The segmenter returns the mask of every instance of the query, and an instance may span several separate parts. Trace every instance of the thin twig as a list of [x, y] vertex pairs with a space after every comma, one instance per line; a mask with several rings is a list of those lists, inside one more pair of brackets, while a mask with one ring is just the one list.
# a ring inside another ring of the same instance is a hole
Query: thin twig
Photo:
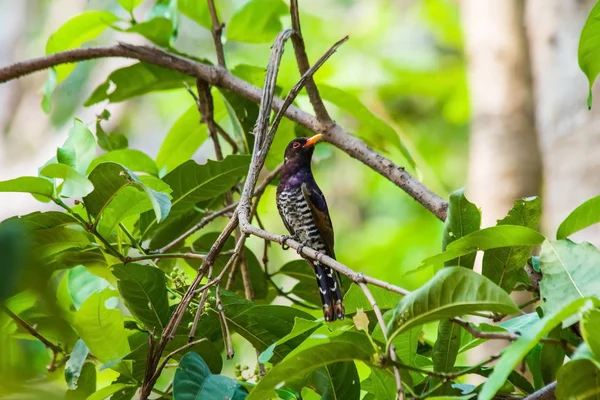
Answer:
[[[259, 102], [262, 96], [262, 90], [236, 77], [222, 68], [214, 67], [168, 53], [157, 48], [121, 43], [111, 47], [87, 48], [69, 50], [12, 64], [0, 69], [0, 83], [5, 82], [62, 64], [109, 57], [117, 57], [132, 58], [207, 81], [211, 85], [227, 89], [252, 101]], [[371, 149], [362, 141], [344, 131], [340, 126], [332, 124], [325, 128], [316, 118], [294, 106], [290, 106], [285, 113], [287, 118], [315, 132], [325, 134], [325, 139], [352, 157], [357, 159], [395, 184], [443, 221], [446, 217], [448, 203], [417, 180], [394, 162]], [[280, 110], [284, 102], [278, 98], [274, 98], [271, 105], [273, 110]]]
[[171, 259], [175, 258], [184, 259], [195, 259], [204, 260], [207, 256], [204, 254], [200, 254], [187, 252], [185, 253], [177, 253], [147, 254], [133, 257], [127, 256], [124, 258], [123, 263], [128, 263], [140, 261], [144, 260], [165, 259]]
[[209, 12], [211, 17], [212, 25], [212, 29], [211, 31], [215, 45], [215, 47], [218, 63], [220, 67], [226, 68], [226, 63], [224, 55], [223, 45], [221, 36], [224, 26], [225, 25], [219, 22], [217, 12], [213, 0], [207, 0]]
[[155, 379], [159, 379], [158, 378], [170, 359], [177, 354], [184, 351], [189, 348], [193, 346], [208, 340], [207, 338], [202, 338], [186, 344], [170, 353], [165, 357], [163, 361], [156, 370], [154, 377]]
[[239, 148], [237, 144], [233, 138], [218, 124], [215, 121], [215, 126], [217, 130], [217, 131], [223, 138], [232, 148], [232, 153], [235, 154], [239, 152]]
[[[371, 305], [377, 319], [383, 335], [385, 341], [388, 342], [387, 328], [384, 320], [383, 315], [375, 299], [367, 285], [363, 282], [359, 282], [358, 285], [362, 290], [365, 296]], [[400, 372], [397, 366], [393, 366], [397, 389], [396, 398], [399, 400], [403, 400], [404, 396]], [[392, 361], [397, 361], [397, 358], [394, 345], [390, 345], [389, 356]]]
[[222, 304], [219, 287], [217, 285], [216, 294], [216, 304], [217, 310], [223, 333], [227, 359], [232, 359], [235, 353], [233, 347], [231, 336], [229, 329], [224, 311], [224, 308]]
[[15, 323], [27, 331], [31, 335], [43, 343], [46, 347], [52, 351], [53, 355], [51, 364], [47, 367], [48, 371], [53, 372], [56, 368], [56, 363], [58, 354], [64, 352], [60, 346], [53, 343], [46, 338], [31, 325], [14, 313], [5, 305], [0, 303], [0, 307], [9, 317], [15, 321]]
[[[298, 4], [297, 0], [290, 0], [290, 9], [292, 28], [294, 30], [294, 34], [291, 39], [293, 44], [298, 67], [301, 75], [306, 73], [310, 67], [308, 57], [306, 53], [304, 41], [302, 36]], [[312, 76], [307, 79], [306, 86], [306, 91], [318, 121], [325, 125], [332, 124], [332, 121], [321, 98], [317, 87]]]
[[223, 153], [218, 138], [218, 132], [214, 120], [214, 108], [213, 99], [209, 85], [204, 80], [198, 79], [196, 81], [196, 85], [198, 93], [198, 97], [199, 111], [201, 115], [201, 122], [205, 122], [210, 137], [213, 142], [217, 161], [223, 161]]

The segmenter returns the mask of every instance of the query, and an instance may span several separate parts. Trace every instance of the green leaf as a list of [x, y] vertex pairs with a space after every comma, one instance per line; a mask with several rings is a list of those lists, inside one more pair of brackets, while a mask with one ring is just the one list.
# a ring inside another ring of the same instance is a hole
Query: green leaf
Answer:
[[[261, 352], [265, 350], [271, 345], [290, 333], [296, 318], [300, 318], [310, 320], [315, 319], [311, 315], [297, 309], [286, 306], [270, 305], [257, 305], [225, 290], [221, 290], [221, 296], [229, 326], [248, 341]], [[305, 339], [308, 333], [303, 333], [277, 346], [273, 353], [273, 361], [278, 362]]]
[[137, 33], [145, 37], [152, 42], [161, 47], [169, 48], [170, 46], [173, 29], [173, 22], [169, 19], [161, 17], [157, 17], [147, 21], [133, 25], [125, 32], [133, 33]]
[[163, 221], [169, 213], [171, 205], [168, 194], [156, 191], [150, 188], [146, 185], [132, 172], [123, 166], [119, 164], [111, 162], [105, 162], [96, 166], [89, 176], [90, 181], [94, 184], [94, 191], [87, 195], [84, 200], [87, 209], [90, 214], [95, 217], [100, 216], [120, 190], [126, 187], [131, 186], [143, 191], [152, 204], [157, 221]]
[[269, 362], [274, 352], [275, 347], [307, 333], [311, 333], [323, 324], [320, 323], [313, 320], [309, 320], [295, 316], [294, 320], [294, 324], [292, 330], [286, 335], [281, 338], [270, 346], [263, 352], [259, 355], [259, 361], [263, 363]]
[[160, 172], [161, 176], [171, 171], [181, 164], [190, 159], [208, 137], [207, 129], [205, 124], [200, 123], [200, 117], [196, 104], [188, 108], [175, 122], [168, 132], [160, 148], [156, 159], [156, 163]]
[[158, 175], [158, 170], [155, 162], [146, 154], [138, 150], [130, 149], [121, 149], [119, 150], [111, 151], [100, 156], [93, 160], [88, 168], [88, 172], [91, 172], [95, 167], [104, 162], [114, 162], [122, 165], [131, 171], [147, 173], [154, 176]]
[[112, 308], [107, 308], [107, 301], [115, 298], [118, 293], [106, 288], [103, 292], [92, 294], [83, 304], [76, 314], [74, 321], [74, 328], [94, 356], [101, 362], [106, 364], [124, 357], [130, 350], [126, 332], [123, 325], [124, 321], [120, 310]]
[[247, 397], [247, 392], [236, 380], [220, 375], [212, 374], [209, 368], [203, 360], [198, 354], [190, 352], [183, 357], [180, 362], [173, 381], [173, 389], [174, 399], [179, 400], [214, 399], [221, 399], [242, 400]]
[[96, 126], [96, 132], [97, 140], [99, 147], [106, 151], [111, 151], [124, 149], [128, 147], [128, 140], [126, 136], [120, 133], [112, 132], [108, 134], [103, 130], [100, 124], [100, 121], [97, 121]]
[[573, 360], [566, 364], [559, 370], [555, 395], [557, 399], [571, 399], [594, 400], [600, 400], [600, 371], [595, 363], [589, 360]]
[[145, 325], [149, 331], [158, 330], [162, 330], [166, 325], [169, 319], [170, 314], [169, 310], [165, 276], [164, 272], [157, 268], [147, 265], [133, 263], [125, 265], [123, 264], [115, 266], [113, 270], [113, 274], [118, 280], [118, 285], [119, 291], [125, 302], [125, 304], [134, 317]]
[[477, 400], [491, 400], [500, 388], [502, 387], [510, 373], [515, 369], [520, 361], [531, 351], [541, 338], [548, 334], [552, 329], [571, 316], [580, 312], [581, 307], [589, 308], [591, 304], [598, 303], [597, 299], [577, 299], [556, 312], [557, 313], [548, 314], [529, 329], [521, 332], [521, 337], [507, 348], [502, 354], [489, 378], [484, 384]]
[[145, 192], [141, 191], [134, 187], [125, 187], [118, 191], [107, 206], [103, 209], [101, 218], [97, 225], [98, 232], [105, 237], [109, 237], [118, 227], [119, 223], [131, 216], [138, 216], [145, 212], [153, 210], [153, 206]]
[[[540, 295], [543, 301], [542, 306], [545, 315], [555, 314], [577, 298], [583, 298], [591, 296], [600, 297], [600, 285], [596, 284], [600, 281], [600, 270], [598, 266], [600, 262], [600, 251], [589, 243], [576, 244], [567, 239], [559, 241], [546, 241], [542, 246], [540, 257], [540, 266], [543, 277], [540, 283]], [[565, 325], [571, 325], [576, 320], [568, 320]]]
[[[192, 84], [196, 81], [187, 75], [150, 64], [140, 62], [136, 64], [113, 71], [104, 83], [97, 87], [84, 104], [86, 107], [108, 99], [112, 104], [118, 102], [154, 91], [161, 91], [182, 88], [184, 82]], [[115, 86], [114, 90], [108, 91], [111, 87], [110, 82], [112, 82]]]
[[[177, 6], [180, 12], [188, 17], [197, 23], [201, 26], [209, 30], [213, 29], [212, 28], [212, 22], [211, 17], [209, 13], [208, 7], [208, 3], [206, 2], [194, 0], [177, 0]], [[219, 16], [218, 7], [217, 9], [217, 16]], [[220, 4], [216, 3], [215, 6], [216, 7]], [[221, 17], [219, 20], [222, 21]]]
[[[464, 190], [461, 189], [451, 194], [449, 200], [448, 214], [446, 219], [444, 228], [442, 250], [446, 250], [447, 246], [451, 243], [467, 235], [480, 229], [481, 219], [481, 213], [477, 206], [467, 200], [464, 194]], [[445, 266], [460, 266], [473, 269], [475, 258], [475, 254], [470, 254], [451, 260], [445, 262]]]
[[55, 68], [49, 68], [48, 71], [48, 75], [46, 80], [44, 83], [42, 91], [43, 91], [43, 96], [41, 104], [42, 110], [47, 114], [49, 114], [51, 110], [51, 105], [52, 95], [57, 85], [57, 76]]
[[38, 177], [30, 177], [27, 176], [5, 181], [0, 181], [0, 192], [14, 192], [29, 193], [52, 198], [54, 193], [54, 188], [51, 182], [46, 179]]
[[88, 233], [83, 231], [81, 227], [68, 227], [58, 226], [53, 228], [36, 230], [30, 234], [32, 248], [36, 248], [36, 257], [44, 258], [68, 249], [76, 248], [81, 249], [91, 246], [91, 237]]
[[119, 383], [115, 384], [102, 388], [91, 395], [85, 400], [105, 400], [114, 394], [120, 391], [125, 390], [129, 388], [133, 388], [136, 386], [129, 384]]
[[598, 2], [592, 9], [582, 30], [579, 42], [578, 51], [578, 60], [579, 66], [588, 79], [589, 84], [588, 109], [592, 107], [592, 87], [597, 76], [600, 71], [600, 42], [598, 38], [600, 34], [600, 5]]
[[89, 350], [83, 341], [80, 338], [75, 344], [68, 359], [66, 363], [64, 372], [67, 385], [71, 390], [75, 390], [78, 385], [78, 380], [81, 374], [82, 368], [89, 353]]
[[[109, 286], [109, 282], [93, 274], [83, 265], [78, 265], [67, 272], [67, 285], [69, 294], [75, 308], [75, 309], [79, 310], [84, 302], [94, 293], [100, 292]], [[80, 251], [79, 256], [83, 254], [98, 254], [91, 251], [81, 252]], [[78, 255], [70, 253], [69, 254], [70, 261]], [[100, 255], [105, 266], [106, 262], [101, 252]], [[86, 263], [86, 266], [91, 264]]]
[[64, 143], [62, 148], [57, 148], [57, 159], [59, 163], [68, 165], [74, 169], [80, 174], [85, 175], [88, 167], [96, 155], [96, 143], [92, 133], [80, 120], [75, 120], [73, 126], [70, 130], [68, 139]]
[[589, 347], [589, 348], [599, 361], [600, 359], [600, 337], [597, 332], [600, 332], [600, 310], [596, 309], [588, 310], [583, 314], [582, 324], [580, 325], [583, 338]]
[[[352, 284], [344, 296], [344, 306], [347, 314], [353, 314], [358, 308], [368, 311], [373, 309], [372, 305], [365, 296], [363, 291], [358, 285]], [[402, 298], [402, 295], [384, 289], [376, 286], [368, 285], [371, 292], [381, 310], [386, 310], [394, 308]], [[314, 275], [311, 270], [310, 276], [312, 284], [315, 285], [314, 281], [315, 279]], [[307, 263], [303, 260], [301, 262], [305, 264]]]
[[[262, 378], [250, 394], [248, 400], [269, 398], [274, 396], [274, 390], [292, 380], [300, 378], [320, 367], [337, 362], [359, 360], [368, 363], [375, 351], [366, 335], [354, 332], [344, 332], [330, 336], [320, 335], [310, 343], [306, 342], [268, 372], [266, 376]], [[357, 379], [346, 382], [346, 390], [353, 394], [356, 390], [360, 391], [360, 385]]]
[[414, 327], [432, 321], [452, 318], [461, 315], [468, 314], [478, 311], [489, 311], [504, 314], [519, 312], [509, 295], [486, 278], [468, 269], [460, 267], [448, 267], [441, 270], [430, 280], [424, 286], [404, 297], [396, 307], [388, 328], [388, 336], [391, 340], [400, 333]]
[[137, 7], [144, 1], [142, 0], [118, 0], [119, 4], [126, 10], [131, 13]]
[[[169, 221], [176, 219], [194, 208], [198, 202], [216, 197], [228, 191], [242, 177], [246, 175], [250, 162], [250, 156], [242, 155], [229, 155], [224, 160], [219, 162], [208, 160], [206, 164], [200, 165], [191, 160], [179, 166], [162, 179], [172, 188], [172, 205], [169, 217]], [[153, 221], [141, 231], [145, 234], [156, 223]]]
[[357, 136], [364, 140], [370, 145], [381, 150], [386, 150], [390, 144], [399, 149], [406, 160], [414, 170], [416, 165], [414, 160], [407, 149], [402, 142], [399, 135], [396, 130], [380, 118], [372, 113], [357, 97], [338, 88], [324, 84], [318, 84], [319, 92], [324, 99], [332, 103], [338, 107], [346, 111], [359, 121], [361, 126]]
[[396, 400], [397, 390], [393, 374], [385, 370], [377, 368], [371, 368], [371, 373], [367, 379], [361, 383], [361, 389], [369, 393], [373, 394], [375, 399], [380, 400]]
[[572, 234], [597, 223], [600, 222], [600, 195], [588, 200], [580, 205], [574, 210], [568, 216], [560, 225], [557, 231], [556, 236], [557, 240], [565, 239]]
[[282, 29], [280, 18], [284, 15], [288, 13], [288, 8], [284, 2], [280, 0], [251, 0], [232, 16], [226, 31], [227, 40], [249, 43], [260, 43], [271, 42]]
[[[531, 254], [531, 246], [516, 246], [514, 247], [491, 249], [485, 252], [483, 260], [482, 274], [504, 289], [509, 293], [512, 292], [517, 280], [517, 271], [523, 268]], [[518, 225], [533, 229], [537, 228], [539, 224], [541, 212], [541, 202], [538, 196], [515, 201], [512, 208], [504, 219], [498, 221], [498, 225]]]
[[314, 387], [321, 396], [321, 400], [335, 400], [340, 399], [355, 400], [359, 400], [361, 388], [359, 384], [353, 383], [360, 380], [356, 366], [353, 362], [336, 362], [317, 369], [313, 372], [307, 380], [307, 386]]
[[[556, 374], [563, 364], [565, 356], [564, 348], [560, 344], [554, 343], [543, 343], [541, 346], [540, 358], [541, 374], [544, 385], [547, 385], [556, 380]], [[561, 327], [557, 326], [547, 335], [550, 338], [561, 340]]]
[[448, 320], [442, 320], [438, 326], [438, 338], [435, 343], [433, 348], [432, 357], [434, 367], [434, 371], [443, 372], [451, 372], [454, 366], [460, 345], [461, 333], [461, 328], [456, 324]]
[[[74, 17], [65, 23], [54, 33], [50, 37], [46, 45], [46, 55], [80, 47], [84, 43], [97, 37], [107, 28], [117, 21], [118, 17], [107, 11], [86, 11]], [[63, 64], [55, 67], [56, 73], [56, 79], [58, 83], [62, 82], [72, 71], [76, 65], [73, 64]]]
[[63, 181], [58, 188], [59, 195], [66, 198], [83, 197], [91, 193], [94, 189], [92, 182], [68, 165], [62, 164], [49, 164], [40, 171], [40, 175], [41, 175], [51, 178], [58, 178], [63, 180]]
[[96, 369], [94, 364], [92, 362], [83, 364], [79, 378], [77, 388], [68, 390], [65, 394], [65, 400], [86, 400], [88, 397], [96, 392]]
[[442, 263], [454, 259], [454, 258], [479, 251], [483, 251], [496, 248], [518, 246], [530, 246], [539, 245], [544, 241], [544, 237], [539, 233], [532, 229], [523, 226], [503, 225], [487, 228], [472, 233], [448, 245], [445, 251], [434, 256], [428, 258], [423, 261], [421, 265], [428, 265]]

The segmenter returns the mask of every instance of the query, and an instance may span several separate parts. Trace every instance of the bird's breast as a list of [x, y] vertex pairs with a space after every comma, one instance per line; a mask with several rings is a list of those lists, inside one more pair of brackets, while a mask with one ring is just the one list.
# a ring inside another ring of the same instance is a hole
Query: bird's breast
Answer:
[[325, 250], [325, 246], [321, 238], [317, 227], [308, 203], [300, 187], [287, 187], [280, 191], [277, 200], [280, 211], [290, 227], [292, 228], [294, 233], [300, 241], [319, 251]]

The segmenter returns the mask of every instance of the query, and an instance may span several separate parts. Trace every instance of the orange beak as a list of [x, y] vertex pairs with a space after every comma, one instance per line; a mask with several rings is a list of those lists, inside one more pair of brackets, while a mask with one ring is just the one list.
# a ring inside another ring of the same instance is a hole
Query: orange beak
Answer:
[[310, 147], [315, 145], [319, 142], [320, 142], [323, 136], [322, 134], [318, 134], [308, 139], [303, 147]]

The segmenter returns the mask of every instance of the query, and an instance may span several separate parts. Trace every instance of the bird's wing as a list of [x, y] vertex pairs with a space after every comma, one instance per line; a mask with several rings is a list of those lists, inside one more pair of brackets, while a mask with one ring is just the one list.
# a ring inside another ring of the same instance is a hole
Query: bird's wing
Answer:
[[318, 231], [326, 246], [328, 251], [328, 255], [335, 259], [334, 246], [334, 233], [325, 198], [322, 193], [317, 187], [309, 188], [307, 184], [303, 182], [302, 187], [302, 191], [305, 199], [310, 209]]

